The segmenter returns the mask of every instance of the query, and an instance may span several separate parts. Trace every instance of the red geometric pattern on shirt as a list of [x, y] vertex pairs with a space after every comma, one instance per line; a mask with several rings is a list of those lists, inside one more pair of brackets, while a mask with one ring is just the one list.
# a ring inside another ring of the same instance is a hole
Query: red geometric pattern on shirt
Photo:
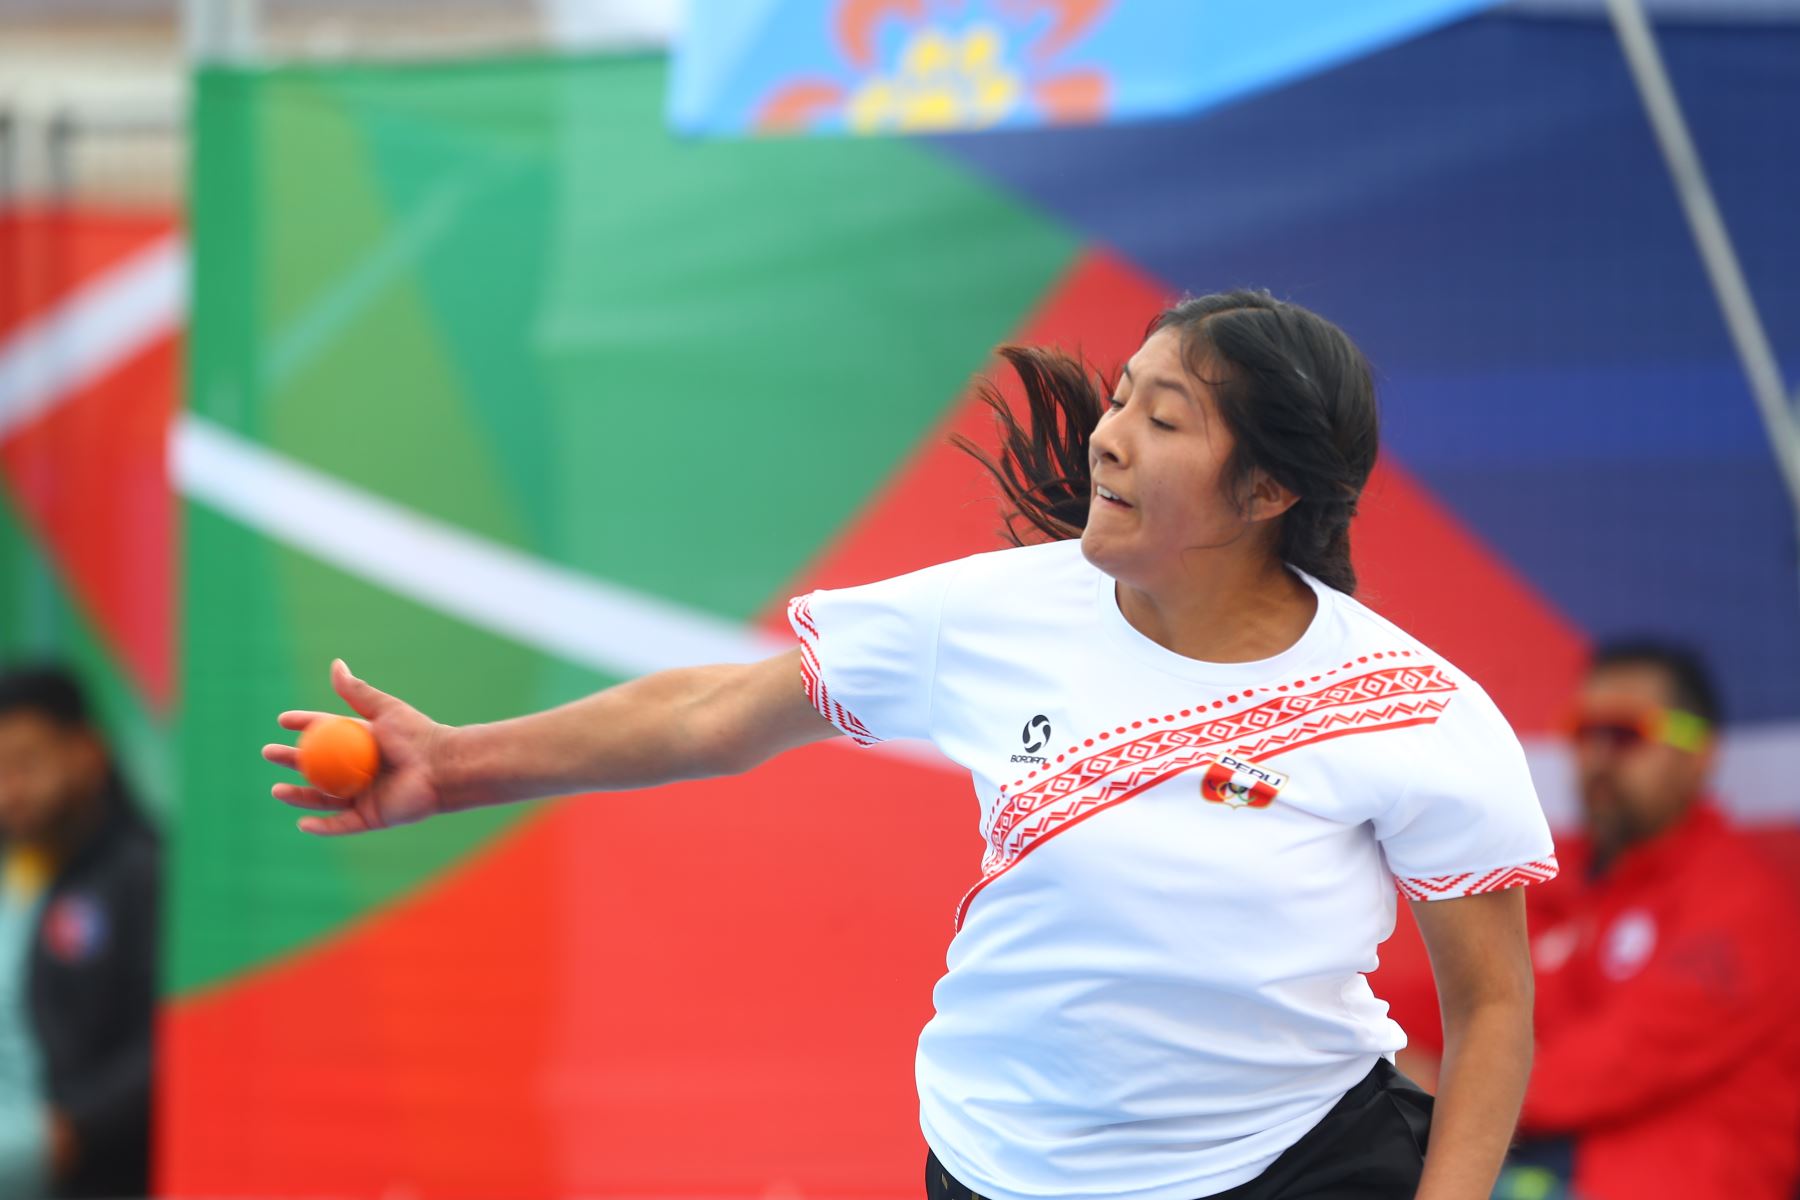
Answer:
[[1391, 705], [1328, 712], [1318, 718], [1278, 732], [1258, 741], [1241, 743], [1233, 752], [1253, 760], [1261, 761], [1317, 741], [1327, 740], [1345, 733], [1367, 731], [1365, 727], [1375, 725], [1385, 729], [1434, 722], [1449, 705], [1451, 696], [1428, 697], [1413, 701], [1397, 701]]
[[[1213, 761], [1218, 753], [1228, 751], [1254, 758], [1338, 731], [1372, 731], [1397, 718], [1411, 724], [1434, 720], [1458, 686], [1436, 664], [1408, 663], [1333, 680], [1311, 691], [1298, 690], [1301, 684], [1247, 689], [1231, 700], [1263, 692], [1280, 693], [1247, 708], [1172, 727], [1153, 716], [1116, 729], [1122, 734], [1148, 723], [1164, 726], [1100, 749], [1013, 794], [1000, 788], [1002, 800], [988, 831], [989, 848], [983, 859], [984, 873], [1000, 869], [1025, 854], [1037, 840], [1095, 807], [1143, 790], [1151, 781]], [[1400, 712], [1395, 697], [1443, 694], [1434, 706]], [[1356, 661], [1411, 656], [1405, 652], [1374, 655]], [[1355, 661], [1318, 679], [1355, 668]], [[1032, 772], [1012, 786], [1024, 785], [1040, 772]], [[1097, 740], [1108, 741], [1114, 734], [1102, 730]]]
[[788, 609], [789, 620], [799, 634], [805, 693], [816, 709], [836, 727], [860, 745], [869, 746], [880, 740], [852, 713], [831, 697], [821, 675], [817, 649], [819, 631], [810, 614], [809, 595], [791, 599]]
[[[1002, 807], [990, 829], [982, 876], [956, 906], [955, 926], [959, 931], [975, 895], [1050, 837], [1181, 772], [1215, 763], [1221, 753], [1250, 758], [1252, 745], [1263, 759], [1329, 738], [1434, 723], [1448, 705], [1458, 685], [1435, 665], [1411, 663], [1345, 677], [1309, 693], [1303, 690], [1307, 680], [1243, 690], [1218, 705], [1269, 692], [1280, 694], [1251, 708], [1178, 728], [1165, 728], [1102, 750], [1014, 795], [1001, 788]], [[1310, 680], [1331, 679], [1373, 660], [1411, 658], [1411, 650], [1365, 655]], [[1159, 721], [1151, 716], [1115, 730], [1119, 735]], [[1260, 731], [1264, 737], [1233, 743], [1231, 738]], [[1009, 805], [1011, 814], [1004, 832], [996, 834]], [[1076, 791], [1071, 781], [1082, 781], [1093, 791]], [[1085, 744], [1110, 738], [1105, 732]], [[1220, 740], [1199, 743], [1209, 733]], [[1176, 719], [1172, 713], [1160, 720], [1165, 724]]]
[[1397, 889], [1409, 900], [1435, 900], [1477, 895], [1545, 882], [1554, 878], [1559, 870], [1557, 860], [1552, 856], [1546, 859], [1496, 868], [1485, 872], [1474, 872], [1435, 877], [1396, 877]]

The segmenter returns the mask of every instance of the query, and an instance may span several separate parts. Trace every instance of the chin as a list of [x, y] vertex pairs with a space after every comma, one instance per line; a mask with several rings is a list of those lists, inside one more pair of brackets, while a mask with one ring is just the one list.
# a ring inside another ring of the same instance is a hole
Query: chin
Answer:
[[1126, 548], [1120, 545], [1117, 539], [1097, 531], [1091, 526], [1084, 530], [1081, 540], [1082, 552], [1087, 561], [1103, 573], [1117, 580], [1129, 582], [1131, 558]]
[[1107, 540], [1104, 535], [1098, 534], [1090, 524], [1084, 529], [1080, 539], [1083, 555], [1090, 564], [1103, 571], [1107, 571]]

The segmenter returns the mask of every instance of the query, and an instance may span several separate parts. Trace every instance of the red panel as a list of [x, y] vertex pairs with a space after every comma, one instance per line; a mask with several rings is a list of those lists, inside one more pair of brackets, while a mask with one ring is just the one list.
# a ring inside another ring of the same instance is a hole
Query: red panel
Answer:
[[418, 895], [306, 955], [173, 1007], [164, 1024], [163, 1110], [181, 1113], [162, 1143], [161, 1189], [185, 1196], [377, 1195], [393, 1187], [417, 1197], [700, 1194], [915, 1195], [923, 1151], [912, 1079], [912, 1054], [943, 959], [957, 897], [977, 872], [980, 844], [967, 783], [951, 773], [835, 746], [786, 755], [749, 778], [564, 802]]
[[158, 342], [88, 388], [72, 393], [0, 443], [0, 468], [10, 492], [86, 612], [148, 700], [159, 708], [168, 705], [173, 681], [173, 536], [175, 508], [166, 463], [167, 436], [176, 401], [180, 364], [180, 342], [174, 336]]
[[0, 212], [0, 339], [8, 335], [26, 320], [38, 315], [82, 285], [174, 229], [175, 221], [167, 214], [155, 213], [10, 208]]

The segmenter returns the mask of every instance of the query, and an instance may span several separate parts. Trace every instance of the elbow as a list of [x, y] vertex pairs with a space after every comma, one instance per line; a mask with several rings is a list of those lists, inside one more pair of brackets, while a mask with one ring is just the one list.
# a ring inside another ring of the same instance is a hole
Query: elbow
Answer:
[[1531, 980], [1528, 975], [1521, 984], [1497, 988], [1454, 1000], [1447, 998], [1440, 1007], [1446, 1047], [1468, 1036], [1488, 1038], [1497, 1037], [1515, 1045], [1519, 1052], [1528, 1056], [1534, 1040], [1533, 991]]

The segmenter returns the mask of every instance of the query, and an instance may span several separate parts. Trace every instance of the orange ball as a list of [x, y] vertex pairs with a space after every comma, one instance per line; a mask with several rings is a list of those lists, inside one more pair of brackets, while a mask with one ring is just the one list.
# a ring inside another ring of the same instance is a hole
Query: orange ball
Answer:
[[315, 788], [341, 800], [352, 797], [367, 787], [379, 770], [380, 758], [376, 740], [366, 725], [358, 721], [342, 717], [331, 717], [313, 723], [302, 732], [297, 745], [298, 769]]

